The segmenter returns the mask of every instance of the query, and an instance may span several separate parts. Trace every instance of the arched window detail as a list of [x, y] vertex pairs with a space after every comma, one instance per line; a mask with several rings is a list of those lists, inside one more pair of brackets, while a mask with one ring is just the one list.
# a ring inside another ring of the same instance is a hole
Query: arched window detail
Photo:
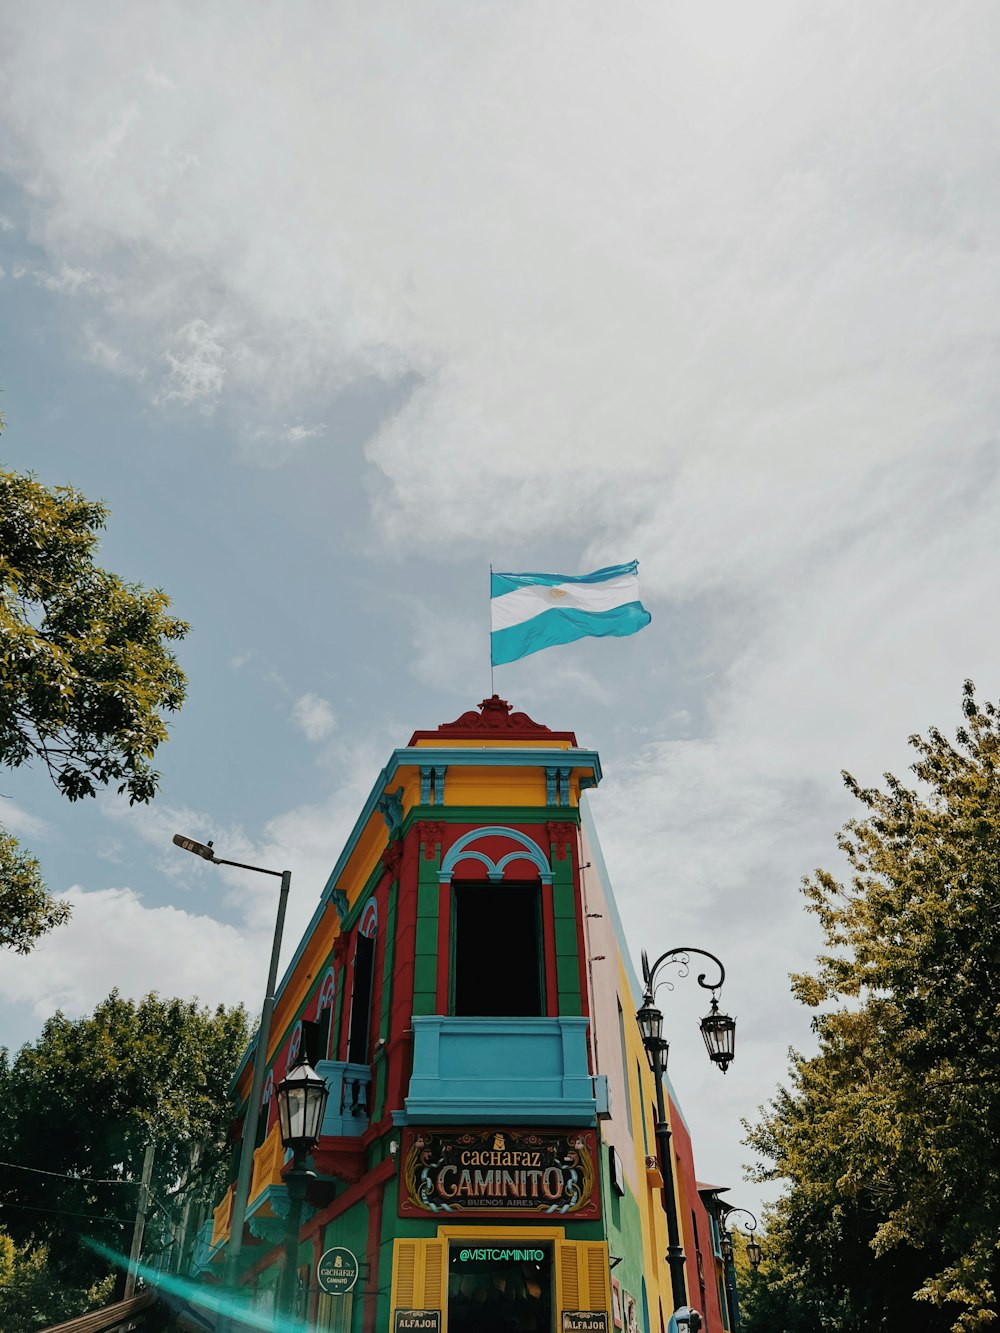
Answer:
[[[478, 828], [464, 835], [450, 848], [443, 861], [438, 876], [440, 883], [450, 883], [457, 865], [466, 858], [478, 861], [486, 867], [488, 879], [493, 883], [502, 880], [506, 867], [514, 861], [525, 860], [534, 865], [543, 884], [552, 884], [553, 876], [550, 864], [541, 848], [532, 838], [516, 829], [500, 826]], [[471, 850], [473, 844], [489, 839], [500, 837], [516, 843], [516, 849], [495, 862], [484, 852]]]
[[334, 971], [331, 967], [324, 979], [320, 992], [318, 1004], [318, 1015], [322, 1015], [324, 1011], [333, 1009], [336, 995], [336, 984]]
[[374, 897], [369, 900], [362, 914], [359, 926], [359, 933], [362, 937], [372, 940], [376, 939], [377, 929], [377, 905]]
[[330, 1055], [329, 1049], [336, 996], [336, 980], [332, 967], [326, 974], [321, 987], [318, 1001], [316, 1023], [316, 1054], [318, 1060], [327, 1060]]
[[289, 1043], [286, 1067], [287, 1070], [291, 1070], [295, 1065], [299, 1058], [301, 1052], [302, 1040], [302, 1030], [301, 1023], [297, 1023]]

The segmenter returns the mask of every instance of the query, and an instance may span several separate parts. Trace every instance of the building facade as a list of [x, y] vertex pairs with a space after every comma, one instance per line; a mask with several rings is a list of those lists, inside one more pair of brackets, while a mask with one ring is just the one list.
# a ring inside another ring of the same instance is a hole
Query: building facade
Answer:
[[[281, 1273], [288, 1199], [273, 1089], [304, 1054], [331, 1088], [298, 1243], [297, 1309], [313, 1329], [365, 1333], [417, 1329], [451, 1333], [593, 1333], [598, 1329], [669, 1333], [672, 1307], [662, 1189], [673, 1189], [686, 1257], [687, 1298], [713, 1333], [733, 1326], [721, 1256], [717, 1190], [696, 1184], [688, 1129], [670, 1096], [672, 1162], [657, 1161], [655, 1091], [635, 1016], [641, 997], [584, 793], [602, 780], [599, 757], [569, 734], [539, 725], [495, 696], [449, 725], [415, 733], [379, 774], [278, 991], [242, 1255], [248, 1300], [255, 1309], [274, 1310]], [[229, 1239], [232, 1187], [201, 1233], [194, 1269], [207, 1281], [219, 1280]], [[245, 1113], [255, 1051], [248, 1049], [233, 1090]], [[650, 923], [651, 935], [670, 929], [666, 921]]]

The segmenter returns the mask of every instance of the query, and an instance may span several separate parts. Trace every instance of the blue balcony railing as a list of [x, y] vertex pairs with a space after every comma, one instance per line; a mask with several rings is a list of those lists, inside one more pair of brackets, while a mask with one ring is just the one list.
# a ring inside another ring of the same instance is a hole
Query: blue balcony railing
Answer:
[[595, 1080], [589, 1073], [586, 1037], [589, 1020], [583, 1017], [543, 1018], [479, 1018], [424, 1016], [412, 1018], [414, 1039], [412, 1073], [403, 1116], [396, 1120], [432, 1124], [496, 1121], [512, 1124], [593, 1125], [608, 1101], [605, 1079]]
[[330, 1091], [321, 1131], [322, 1136], [359, 1137], [369, 1126], [372, 1074], [371, 1066], [339, 1061], [318, 1061], [315, 1067], [318, 1074], [326, 1080]]

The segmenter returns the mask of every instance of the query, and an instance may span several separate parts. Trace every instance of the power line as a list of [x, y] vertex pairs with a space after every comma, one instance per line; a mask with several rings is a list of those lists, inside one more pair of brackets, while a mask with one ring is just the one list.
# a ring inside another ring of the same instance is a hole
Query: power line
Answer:
[[138, 1186], [140, 1182], [136, 1180], [130, 1180], [118, 1178], [99, 1178], [55, 1172], [4, 1161], [0, 1161], [0, 1166], [46, 1176], [63, 1179], [85, 1184], [108, 1184]]
[[0, 1206], [0, 1212], [8, 1208], [23, 1210], [37, 1211], [47, 1213], [119, 1223], [130, 1226], [135, 1219], [129, 1218], [121, 1218], [105, 1215], [81, 1212], [55, 1208], [47, 1208], [35, 1205], [28, 1205], [5, 1202]]

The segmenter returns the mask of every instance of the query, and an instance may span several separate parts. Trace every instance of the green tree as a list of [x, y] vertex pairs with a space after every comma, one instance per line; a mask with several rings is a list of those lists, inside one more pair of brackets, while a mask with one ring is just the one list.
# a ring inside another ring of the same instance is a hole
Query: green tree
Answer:
[[0, 1328], [5, 1333], [33, 1333], [56, 1320], [63, 1321], [110, 1301], [113, 1282], [111, 1277], [86, 1289], [64, 1287], [52, 1271], [46, 1246], [27, 1243], [20, 1247], [15, 1245], [11, 1237], [0, 1231]]
[[810, 1059], [793, 1052], [790, 1087], [779, 1091], [747, 1138], [759, 1155], [758, 1178], [788, 1180], [787, 1191], [770, 1214], [760, 1281], [748, 1296], [748, 1329], [772, 1328], [774, 1319], [811, 1318], [816, 1329], [974, 1330], [993, 1326], [1000, 1315], [1000, 713], [966, 682], [962, 701], [964, 721], [952, 743], [937, 729], [912, 737], [914, 787], [886, 773], [883, 789], [864, 788], [846, 773], [845, 783], [867, 812], [846, 825], [838, 841], [852, 871], [848, 885], [822, 870], [803, 882], [808, 906], [820, 922], [827, 948], [813, 973], [792, 978], [797, 998], [815, 1009], [819, 1051]]
[[[188, 626], [168, 613], [169, 599], [161, 592], [125, 582], [95, 564], [99, 534], [106, 524], [107, 508], [69, 487], [46, 488], [32, 476], [0, 471], [0, 768], [15, 768], [30, 762], [43, 762], [60, 792], [74, 801], [112, 784], [132, 802], [147, 802], [154, 796], [159, 778], [151, 758], [168, 733], [163, 714], [181, 707], [186, 680], [168, 645], [184, 637]], [[0, 945], [27, 953], [41, 935], [66, 919], [69, 909], [47, 893], [36, 861], [21, 851], [15, 838], [3, 832], [0, 845]]]
[[210, 1010], [192, 1002], [149, 995], [137, 1003], [113, 993], [89, 1016], [73, 1021], [58, 1013], [46, 1023], [38, 1040], [23, 1047], [12, 1061], [0, 1050], [0, 1217], [13, 1242], [24, 1255], [44, 1245], [46, 1267], [61, 1288], [83, 1291], [108, 1277], [108, 1266], [85, 1242], [95, 1240], [121, 1255], [128, 1253], [144, 1150], [149, 1142], [156, 1147], [151, 1189], [155, 1203], [147, 1219], [145, 1254], [150, 1257], [179, 1242], [182, 1223], [219, 1199], [228, 1181], [230, 1105], [228, 1087], [249, 1036], [243, 1008]]

